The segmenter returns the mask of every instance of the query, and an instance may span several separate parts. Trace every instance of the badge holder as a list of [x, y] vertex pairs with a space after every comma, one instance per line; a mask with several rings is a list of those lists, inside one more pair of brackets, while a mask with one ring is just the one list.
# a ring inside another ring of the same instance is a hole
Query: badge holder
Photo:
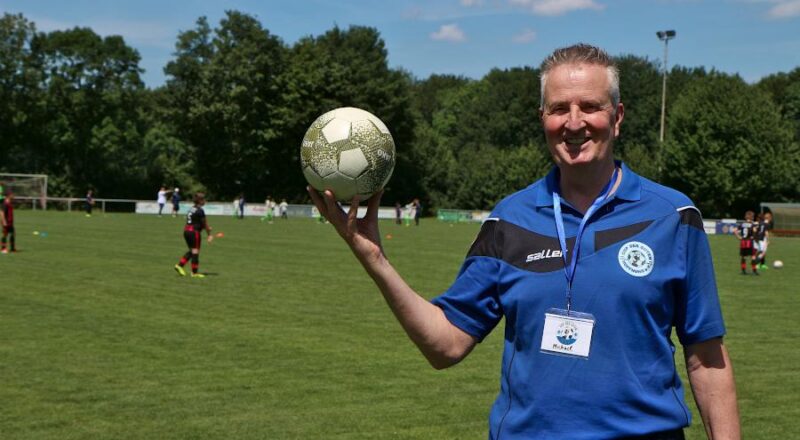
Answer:
[[542, 340], [540, 349], [543, 353], [588, 359], [590, 351], [595, 319], [592, 314], [565, 310], [564, 309], [550, 308], [545, 313], [545, 322]]

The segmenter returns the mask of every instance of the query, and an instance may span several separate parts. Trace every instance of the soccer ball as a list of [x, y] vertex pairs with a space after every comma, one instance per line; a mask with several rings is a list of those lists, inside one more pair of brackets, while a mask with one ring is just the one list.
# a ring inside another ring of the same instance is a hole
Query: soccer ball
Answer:
[[775, 260], [773, 263], [773, 267], [776, 269], [778, 269], [783, 268], [783, 262], [780, 260]]
[[332, 110], [318, 117], [306, 132], [301, 145], [301, 164], [304, 176], [310, 185], [318, 191], [331, 190], [339, 201], [349, 201], [358, 194], [362, 200], [367, 198], [384, 187], [391, 176], [395, 163], [395, 148], [393, 139], [387, 127], [380, 119], [368, 112], [357, 108], [345, 107]]

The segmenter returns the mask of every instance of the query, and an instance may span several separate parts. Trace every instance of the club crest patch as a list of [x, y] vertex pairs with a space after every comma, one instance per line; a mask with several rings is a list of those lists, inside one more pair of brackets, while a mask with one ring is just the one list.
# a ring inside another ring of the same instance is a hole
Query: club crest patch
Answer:
[[627, 273], [633, 276], [640, 277], [646, 276], [652, 272], [655, 261], [654, 254], [651, 248], [642, 242], [633, 241], [625, 244], [620, 248], [618, 255], [619, 264]]

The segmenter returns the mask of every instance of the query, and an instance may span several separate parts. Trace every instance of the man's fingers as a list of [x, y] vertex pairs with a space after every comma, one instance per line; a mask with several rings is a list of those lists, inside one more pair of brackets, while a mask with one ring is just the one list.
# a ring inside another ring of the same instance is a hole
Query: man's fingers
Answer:
[[324, 197], [327, 212], [326, 216], [331, 223], [335, 226], [340, 225], [346, 220], [346, 215], [344, 211], [337, 201], [333, 192], [329, 190], [325, 190], [323, 195]]
[[323, 194], [324, 199], [327, 211], [331, 213], [335, 212], [339, 207], [332, 191], [330, 190], [325, 190]]
[[326, 205], [324, 201], [317, 191], [309, 185], [306, 189], [310, 196], [314, 204], [321, 215], [327, 217], [327, 210]]
[[351, 201], [350, 208], [348, 214], [348, 225], [354, 227], [355, 223], [357, 220], [357, 214], [359, 206], [360, 197], [356, 194]]
[[383, 190], [380, 190], [370, 197], [368, 201], [368, 205], [366, 214], [366, 218], [373, 219], [377, 219], [380, 204], [380, 200], [383, 194]]

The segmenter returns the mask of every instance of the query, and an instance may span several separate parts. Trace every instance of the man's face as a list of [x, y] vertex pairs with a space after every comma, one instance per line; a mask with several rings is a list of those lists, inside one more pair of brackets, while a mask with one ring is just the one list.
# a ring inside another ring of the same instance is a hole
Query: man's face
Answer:
[[609, 81], [605, 66], [582, 64], [564, 64], [556, 67], [549, 72], [545, 87], [543, 108], [540, 114], [549, 150], [557, 166], [579, 166], [611, 159], [613, 141], [618, 135], [624, 112], [622, 103], [616, 105], [616, 112], [609, 93]]

